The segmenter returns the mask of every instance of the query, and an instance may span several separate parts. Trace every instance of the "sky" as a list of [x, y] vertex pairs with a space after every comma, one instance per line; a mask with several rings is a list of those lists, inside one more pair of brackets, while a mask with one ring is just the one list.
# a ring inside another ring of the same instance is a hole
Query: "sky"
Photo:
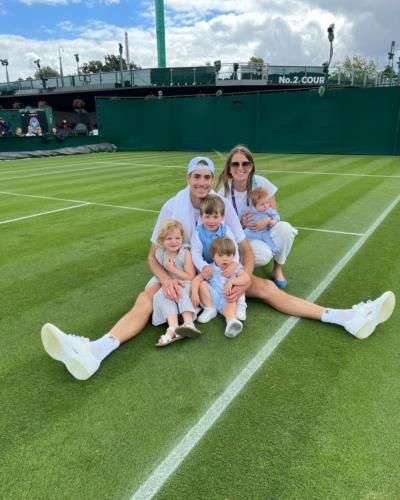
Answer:
[[[223, 63], [246, 62], [253, 56], [261, 57], [270, 65], [286, 65], [319, 66], [329, 58], [328, 25], [335, 23], [333, 65], [347, 56], [358, 55], [374, 60], [382, 70], [387, 63], [391, 43], [399, 34], [400, 4], [398, 0], [272, 0], [164, 0], [165, 12], [167, 66], [183, 66], [200, 65], [218, 60]], [[118, 43], [123, 43], [125, 56], [125, 31], [128, 35], [130, 61], [144, 68], [157, 67], [157, 57], [154, 0], [0, 0], [0, 59], [7, 59], [10, 81], [34, 75], [37, 68], [33, 61], [39, 59], [41, 65], [60, 70], [60, 55], [64, 74], [75, 74], [77, 69], [74, 54], [79, 53], [80, 64], [91, 60], [103, 60], [106, 54], [118, 54]], [[394, 59], [396, 71], [400, 50], [400, 35], [398, 39]], [[0, 65], [0, 82], [5, 81], [5, 68]]]

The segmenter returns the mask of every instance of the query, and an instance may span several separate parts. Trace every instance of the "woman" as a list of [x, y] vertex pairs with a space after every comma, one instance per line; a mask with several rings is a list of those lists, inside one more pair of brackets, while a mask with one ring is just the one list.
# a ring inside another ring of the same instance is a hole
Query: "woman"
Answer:
[[[255, 231], [262, 231], [269, 223], [269, 217], [254, 223], [250, 214], [245, 212], [250, 208], [249, 194], [255, 187], [263, 187], [269, 195], [270, 207], [277, 210], [275, 195], [278, 189], [274, 184], [264, 177], [255, 174], [255, 166], [252, 154], [246, 147], [239, 145], [233, 148], [228, 156], [223, 170], [218, 180], [218, 185], [223, 185], [218, 194], [230, 200], [234, 207], [241, 221], [243, 228], [247, 227]], [[279, 288], [286, 288], [287, 280], [284, 276], [282, 268], [289, 254], [298, 231], [288, 223], [281, 221], [270, 229], [270, 234], [280, 250], [274, 255], [270, 247], [264, 242], [260, 240], [251, 240], [250, 244], [254, 253], [256, 266], [265, 265], [274, 257], [273, 280]]]

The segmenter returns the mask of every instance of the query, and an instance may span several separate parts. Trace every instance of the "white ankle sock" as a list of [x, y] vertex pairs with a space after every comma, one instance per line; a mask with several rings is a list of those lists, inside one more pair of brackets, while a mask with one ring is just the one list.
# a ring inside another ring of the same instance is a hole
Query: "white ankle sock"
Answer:
[[119, 340], [110, 333], [104, 334], [104, 336], [97, 340], [90, 342], [90, 349], [92, 354], [100, 361], [104, 359], [112, 352], [119, 347], [120, 343]]
[[321, 317], [321, 321], [326, 323], [330, 323], [342, 326], [353, 317], [354, 313], [353, 309], [325, 309]]

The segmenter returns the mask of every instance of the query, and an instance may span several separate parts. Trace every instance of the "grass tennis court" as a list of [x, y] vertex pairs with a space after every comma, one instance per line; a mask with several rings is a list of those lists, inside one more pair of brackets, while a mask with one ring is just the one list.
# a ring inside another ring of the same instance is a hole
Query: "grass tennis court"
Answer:
[[[131, 305], [150, 277], [146, 262], [152, 228], [162, 203], [185, 185], [186, 162], [195, 154], [154, 152], [99, 154], [0, 162], [0, 284], [1, 468], [0, 499], [118, 499], [155, 497], [159, 499], [398, 499], [400, 490], [400, 356], [400, 309], [366, 341], [358, 341], [340, 328], [307, 320], [294, 321], [256, 301], [249, 300], [248, 317], [242, 334], [232, 341], [224, 337], [222, 317], [202, 326], [203, 336], [158, 349], [153, 346], [164, 329], [149, 325], [141, 335], [117, 349], [88, 382], [76, 382], [62, 366], [45, 355], [40, 342], [40, 327], [48, 320], [68, 332], [95, 338], [108, 331]], [[288, 292], [334, 307], [347, 307], [391, 289], [400, 298], [400, 157], [256, 154], [256, 170], [279, 186], [278, 201], [281, 217], [300, 229], [285, 271], [289, 281]], [[220, 172], [222, 160], [218, 153], [210, 153]], [[269, 278], [269, 268], [256, 271]]]

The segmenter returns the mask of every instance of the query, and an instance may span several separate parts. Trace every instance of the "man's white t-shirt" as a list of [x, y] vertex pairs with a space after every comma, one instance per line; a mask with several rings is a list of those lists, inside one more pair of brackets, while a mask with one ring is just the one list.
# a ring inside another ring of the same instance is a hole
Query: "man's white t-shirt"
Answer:
[[[151, 238], [151, 243], [156, 244], [161, 224], [164, 220], [174, 218], [180, 221], [186, 229], [185, 233], [186, 243], [190, 243], [191, 236], [199, 220], [200, 215], [200, 211], [192, 206], [189, 196], [187, 197], [187, 201], [184, 207], [182, 205], [177, 207], [178, 203], [177, 198], [183, 194], [182, 191], [167, 201], [162, 207], [155, 225]], [[233, 234], [238, 245], [247, 238], [241, 226], [240, 221], [234, 209], [229, 200], [224, 198], [221, 196], [225, 204], [225, 212], [224, 221], [227, 227], [229, 227]], [[211, 190], [209, 194], [218, 194]], [[189, 185], [185, 190], [190, 190]], [[180, 209], [177, 216], [177, 208]]]

